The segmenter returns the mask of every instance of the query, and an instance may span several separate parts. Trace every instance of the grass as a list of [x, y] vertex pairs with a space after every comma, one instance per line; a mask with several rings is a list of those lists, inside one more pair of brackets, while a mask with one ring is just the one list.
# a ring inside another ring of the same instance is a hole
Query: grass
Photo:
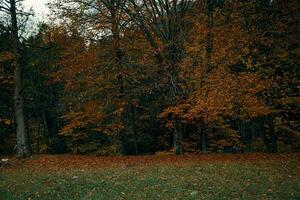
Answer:
[[60, 156], [56, 157], [46, 156], [38, 159], [34, 158], [24, 161], [14, 161], [10, 167], [6, 167], [0, 171], [0, 199], [24, 199], [28, 200], [39, 199], [47, 200], [64, 199], [140, 199], [237, 199], [300, 199], [300, 163], [299, 154], [287, 155], [256, 155], [235, 155], [217, 156], [213, 155], [201, 156], [184, 156], [180, 157], [168, 156], [109, 158], [100, 158], [73, 156]]

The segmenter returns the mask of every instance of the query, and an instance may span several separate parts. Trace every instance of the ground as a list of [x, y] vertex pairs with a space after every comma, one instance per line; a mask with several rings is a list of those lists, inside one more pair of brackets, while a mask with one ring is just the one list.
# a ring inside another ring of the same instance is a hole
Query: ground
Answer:
[[206, 200], [213, 199], [285, 199], [289, 200], [300, 199], [300, 154], [262, 154], [252, 153], [252, 154], [218, 155], [150, 156], [128, 157], [98, 157], [63, 155], [56, 156], [44, 155], [23, 160], [10, 160], [10, 166], [0, 167], [0, 200], [19, 199], [31, 200], [36, 199], [48, 200], [79, 199], [85, 200], [94, 199], [129, 199], [202, 199]]

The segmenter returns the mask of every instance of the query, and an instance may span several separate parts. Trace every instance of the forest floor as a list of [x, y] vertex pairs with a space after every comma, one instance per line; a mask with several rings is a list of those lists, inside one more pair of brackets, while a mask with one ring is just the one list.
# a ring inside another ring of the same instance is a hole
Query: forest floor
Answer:
[[47, 200], [80, 199], [84, 200], [93, 199], [129, 199], [151, 199], [155, 200], [162, 199], [202, 199], [206, 200], [213, 199], [285, 199], [289, 200], [300, 199], [300, 154], [272, 154], [253, 153], [249, 154], [236, 154], [232, 155], [226, 154], [209, 155], [157, 156], [117, 157], [99, 157], [64, 155], [43, 155], [22, 160], [11, 159], [9, 166], [0, 168], [0, 200], [19, 199], [29, 200], [38, 199]]

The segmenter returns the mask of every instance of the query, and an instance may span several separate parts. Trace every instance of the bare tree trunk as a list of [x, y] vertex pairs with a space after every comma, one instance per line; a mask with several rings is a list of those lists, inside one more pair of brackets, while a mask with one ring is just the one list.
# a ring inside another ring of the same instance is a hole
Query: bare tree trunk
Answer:
[[25, 157], [30, 154], [29, 153], [26, 136], [26, 130], [24, 120], [23, 96], [22, 92], [23, 92], [21, 80], [21, 70], [17, 60], [15, 66], [15, 70], [14, 74], [15, 82], [14, 102], [15, 112], [15, 116], [17, 127], [17, 145], [16, 156], [19, 157]]
[[22, 72], [20, 62], [19, 41], [18, 32], [18, 28], [16, 10], [16, 1], [14, 0], [10, 0], [10, 5], [11, 25], [12, 47], [13, 52], [15, 56], [14, 67], [14, 78], [15, 84], [14, 97], [14, 101], [15, 117], [17, 128], [17, 137], [16, 156], [19, 157], [25, 157], [29, 155], [30, 153], [27, 142], [28, 142], [26, 138], [26, 129], [24, 119], [23, 93]]

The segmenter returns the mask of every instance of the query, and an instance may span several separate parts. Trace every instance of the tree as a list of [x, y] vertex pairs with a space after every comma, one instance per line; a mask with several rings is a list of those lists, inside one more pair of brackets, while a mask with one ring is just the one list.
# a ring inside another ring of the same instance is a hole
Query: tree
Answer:
[[[184, 92], [181, 87], [178, 75], [181, 62], [184, 56], [183, 44], [186, 38], [186, 28], [185, 23], [187, 23], [186, 17], [187, 17], [192, 8], [194, 3], [188, 0], [172, 1], [159, 1], [155, 0], [145, 1], [140, 1], [130, 0], [123, 8], [143, 33], [151, 45], [156, 55], [158, 65], [163, 68], [162, 72], [165, 83], [163, 87], [168, 94], [168, 98], [163, 100], [174, 103], [184, 95]], [[176, 154], [182, 154], [181, 140], [182, 134], [180, 128], [176, 125], [174, 128], [174, 146]], [[176, 124], [181, 122], [178, 121]]]
[[15, 145], [15, 141], [10, 140], [14, 134], [13, 121], [13, 97], [14, 85], [13, 76], [12, 57], [13, 59], [12, 53], [8, 50], [10, 50], [10, 34], [5, 29], [1, 29], [0, 34], [0, 44], [1, 42], [0, 51], [0, 88], [1, 92], [0, 99], [0, 108], [1, 112], [0, 117], [0, 139], [1, 147], [0, 151], [3, 153], [7, 153], [11, 152], [12, 147], [11, 146]]
[[11, 46], [11, 50], [14, 55], [14, 63], [13, 61], [14, 69], [14, 80], [15, 84], [14, 99], [15, 119], [17, 131], [17, 135], [16, 156], [19, 157], [27, 157], [30, 153], [25, 124], [24, 113], [24, 99], [23, 95], [24, 87], [23, 89], [22, 70], [22, 62], [20, 48], [19, 27], [17, 15], [18, 10], [17, 8], [23, 0], [3, 0], [0, 5], [0, 11], [10, 15], [10, 27], [11, 39], [12, 43]]
[[[260, 67], [251, 62], [255, 58], [257, 51], [250, 51], [248, 50], [258, 48], [253, 46], [252, 36], [244, 25], [244, 21], [242, 15], [239, 11], [241, 8], [233, 10], [239, 4], [232, 2], [228, 2], [224, 6], [213, 10], [208, 10], [214, 14], [197, 13], [190, 19], [194, 28], [190, 30], [190, 40], [186, 42], [186, 48], [187, 56], [185, 57], [182, 75], [187, 84], [185, 89], [190, 91], [187, 98], [164, 110], [160, 116], [165, 119], [172, 116], [187, 124], [195, 123], [202, 125], [197, 127], [201, 138], [201, 151], [206, 152], [208, 143], [207, 142], [208, 136], [214, 140], [218, 138], [217, 131], [232, 138], [230, 142], [222, 142], [222, 146], [238, 146], [243, 143], [244, 136], [242, 128], [243, 124], [256, 118], [271, 115], [271, 107], [267, 104], [265, 92], [270, 90], [272, 83], [270, 77], [266, 78]], [[248, 4], [244, 8], [251, 8], [254, 4]], [[177, 124], [173, 122], [169, 127], [173, 127]], [[207, 8], [208, 4], [198, 5]]]

